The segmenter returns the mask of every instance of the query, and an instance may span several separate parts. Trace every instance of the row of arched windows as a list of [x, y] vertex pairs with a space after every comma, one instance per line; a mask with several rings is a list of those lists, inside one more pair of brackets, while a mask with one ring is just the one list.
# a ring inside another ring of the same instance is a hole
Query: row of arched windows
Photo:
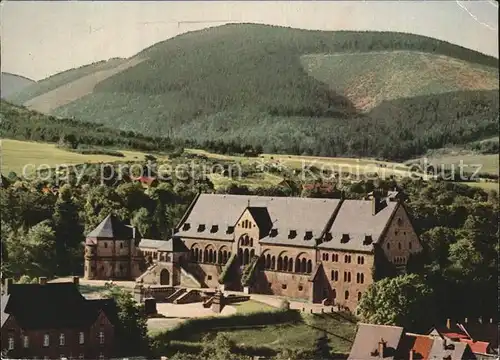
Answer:
[[264, 263], [264, 268], [270, 270], [274, 270], [287, 272], [304, 273], [312, 273], [312, 261], [305, 258], [296, 258], [294, 262], [293, 257], [283, 256], [279, 256], [276, 263], [276, 257], [268, 254], [263, 257]]
[[248, 234], [240, 237], [240, 246], [248, 246], [253, 247], [253, 238], [249, 238]]
[[[344, 258], [344, 262], [347, 263], [351, 263], [352, 259], [351, 255], [345, 255]], [[338, 262], [339, 256], [338, 258], [338, 254], [330, 254], [332, 255], [331, 260], [333, 262]], [[364, 257], [362, 256], [358, 256], [357, 259], [357, 263], [362, 265], [363, 263], [364, 265]], [[323, 253], [322, 256], [322, 260], [324, 261], [328, 261], [329, 259], [329, 254], [327, 253]]]
[[248, 228], [252, 228], [252, 224], [249, 220], [245, 220], [241, 223], [241, 227], [246, 229]]
[[191, 261], [196, 262], [206, 263], [221, 264], [226, 264], [232, 253], [224, 249], [217, 251], [213, 249], [205, 249], [204, 252], [201, 248], [193, 247], [190, 252]]
[[406, 262], [406, 258], [404, 257], [394, 257], [394, 263], [397, 264], [405, 264]]

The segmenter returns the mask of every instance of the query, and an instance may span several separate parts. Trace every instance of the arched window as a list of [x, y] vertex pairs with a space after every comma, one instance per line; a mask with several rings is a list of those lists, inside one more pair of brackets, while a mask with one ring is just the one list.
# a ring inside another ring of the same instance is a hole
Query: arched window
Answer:
[[270, 269], [271, 267], [271, 258], [270, 254], [267, 254], [265, 262], [265, 267], [266, 269]]
[[313, 261], [309, 260], [307, 262], [307, 273], [312, 273], [312, 262]]
[[241, 263], [242, 265], [243, 263], [243, 250], [244, 249], [240, 248], [238, 250], [238, 256], [239, 260]]
[[301, 262], [301, 271], [299, 272], [303, 273], [306, 273], [307, 267], [307, 261], [304, 257]]
[[288, 258], [286, 255], [283, 260], [283, 270], [286, 271], [288, 270]]
[[209, 253], [207, 249], [205, 249], [203, 255], [203, 262], [209, 262]]
[[400, 241], [398, 244], [398, 248], [400, 251], [402, 247]]
[[362, 294], [361, 292], [358, 292], [357, 297], [359, 302], [361, 300]]
[[250, 251], [250, 258], [253, 258], [255, 255], [255, 251], [256, 250], [252, 249]]
[[295, 271], [296, 273], [300, 273], [301, 271], [301, 262], [299, 258], [297, 258], [295, 262]]
[[408, 244], [410, 251], [412, 248], [412, 243], [411, 240]]
[[282, 270], [283, 265], [283, 261], [280, 255], [278, 258], [277, 266], [277, 270], [280, 271]]
[[345, 300], [348, 300], [349, 298], [349, 291], [346, 290], [345, 293]]
[[250, 241], [249, 246], [252, 247], [253, 247], [253, 238], [250, 238]]
[[275, 256], [272, 256], [271, 261], [271, 268], [273, 271], [276, 267], [276, 260]]
[[362, 272], [360, 275], [360, 281], [362, 285], [364, 282], [364, 275]]
[[332, 298], [335, 299], [336, 299], [337, 294], [336, 293], [336, 289], [332, 289]]
[[289, 272], [293, 272], [293, 260], [291, 257], [289, 260], [288, 266], [288, 270]]

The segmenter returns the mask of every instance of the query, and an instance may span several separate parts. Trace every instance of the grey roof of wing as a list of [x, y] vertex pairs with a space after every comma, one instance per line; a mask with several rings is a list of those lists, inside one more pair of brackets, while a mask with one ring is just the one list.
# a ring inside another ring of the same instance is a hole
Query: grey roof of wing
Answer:
[[[395, 202], [387, 202], [387, 206], [381, 210], [375, 215], [372, 214], [372, 204], [371, 200], [346, 200], [343, 203], [329, 231], [332, 235], [332, 239], [319, 245], [319, 248], [330, 249], [340, 249], [364, 251], [370, 251], [372, 248], [372, 244], [366, 245], [362, 244], [366, 235], [371, 235], [373, 243], [377, 243], [380, 239], [382, 233], [398, 204]], [[342, 243], [340, 240], [344, 234], [349, 234], [349, 241]]]

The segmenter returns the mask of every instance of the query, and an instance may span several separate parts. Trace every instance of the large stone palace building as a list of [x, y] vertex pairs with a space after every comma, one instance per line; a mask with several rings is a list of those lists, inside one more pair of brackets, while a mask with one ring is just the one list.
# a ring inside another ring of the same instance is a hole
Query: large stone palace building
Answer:
[[272, 294], [318, 302], [328, 299], [351, 309], [355, 308], [363, 292], [373, 282], [372, 270], [376, 256], [382, 256], [399, 268], [404, 268], [411, 254], [420, 252], [422, 248], [399, 193], [391, 192], [383, 197], [375, 194], [364, 200], [358, 200], [199, 194], [191, 204], [169, 240], [142, 239], [135, 229], [123, 224], [111, 215], [86, 237], [85, 277], [90, 279], [133, 278], [146, 284], [214, 288], [224, 285], [226, 289], [243, 290], [256, 293]]

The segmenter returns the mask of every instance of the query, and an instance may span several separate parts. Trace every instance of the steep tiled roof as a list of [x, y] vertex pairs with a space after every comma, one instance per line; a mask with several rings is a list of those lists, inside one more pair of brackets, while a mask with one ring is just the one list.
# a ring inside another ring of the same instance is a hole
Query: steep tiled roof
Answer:
[[[308, 246], [315, 246], [314, 240], [303, 243], [305, 231], [312, 230], [315, 236], [319, 236], [340, 201], [336, 199], [322, 199], [279, 197], [249, 196], [233, 195], [201, 194], [184, 222], [190, 224], [189, 229], [185, 231], [182, 227], [176, 235], [183, 237], [195, 237], [233, 240], [233, 234], [227, 234], [226, 230], [228, 226], [235, 226], [237, 221], [246, 208], [266, 208], [274, 228], [278, 230], [276, 237], [266, 237], [260, 241], [264, 242]], [[219, 233], [210, 233], [210, 226], [215, 224], [219, 225]], [[295, 239], [288, 239], [289, 230], [297, 230], [297, 235]], [[197, 231], [199, 223], [206, 225], [206, 230], [202, 232]]]
[[268, 234], [271, 229], [273, 226], [272, 220], [266, 207], [249, 207], [248, 210], [256, 222], [260, 230], [260, 236], [262, 237]]
[[447, 360], [445, 359], [454, 360], [458, 360], [463, 359], [465, 360], [474, 359], [473, 355], [468, 344], [461, 342], [453, 342], [449, 340], [437, 338], [434, 338], [433, 344], [429, 356], [429, 360]]
[[489, 342], [479, 341], [474, 341], [470, 339], [462, 339], [461, 342], [466, 343], [468, 344], [471, 349], [473, 353], [485, 354], [489, 354], [488, 353], [490, 349], [490, 344]]
[[147, 248], [156, 249], [161, 246], [164, 245], [165, 241], [166, 240], [159, 240], [145, 239], [141, 239], [138, 246], [141, 248]]
[[433, 345], [434, 339], [433, 337], [427, 335], [423, 335], [408, 333], [407, 332], [402, 341], [401, 348], [401, 353], [409, 354], [412, 350], [414, 355], [413, 359], [415, 360], [420, 359], [424, 360], [429, 359], [429, 355]]
[[[322, 243], [319, 247], [365, 251], [370, 251], [373, 243], [378, 241], [398, 204], [397, 202], [384, 201], [374, 216], [372, 212], [372, 201], [307, 198], [201, 194], [194, 203], [191, 209], [184, 218], [176, 235], [182, 237], [213, 239], [230, 241], [234, 239], [234, 233], [226, 231], [229, 227], [233, 227], [247, 208], [259, 224], [265, 224], [269, 231], [265, 231], [261, 238], [259, 243], [268, 244], [310, 247], [316, 247], [316, 240], [322, 237], [325, 231], [329, 232], [330, 240]], [[374, 240], [365, 244], [365, 238], [368, 234]], [[347, 233], [349, 241], [340, 241]], [[211, 231], [213, 225], [217, 225], [218, 231]]]
[[19, 326], [25, 329], [45, 329], [70, 328], [84, 326], [88, 325], [94, 322], [98, 315], [99, 311], [103, 310], [111, 321], [116, 318], [116, 308], [113, 309], [114, 300], [100, 301], [96, 301], [86, 300], [80, 293], [76, 285], [72, 283], [49, 283], [45, 284], [15, 284], [9, 285], [9, 294], [2, 296], [2, 326], [8, 315], [12, 315], [15, 319]]
[[[347, 200], [343, 202], [330, 230], [332, 239], [321, 244], [318, 248], [338, 248], [354, 250], [368, 251], [372, 249], [372, 243], [364, 244], [365, 236], [371, 236], [373, 243], [377, 243], [380, 239], [381, 235], [398, 204], [395, 202], [386, 202], [385, 207], [380, 210], [373, 216], [373, 205], [371, 200]], [[348, 240], [344, 242], [340, 242], [344, 234], [348, 235]]]
[[125, 240], [133, 238], [133, 228], [123, 222], [114, 215], [110, 214], [93, 230], [87, 234], [87, 238], [95, 238], [114, 239], [118, 239]]
[[[354, 342], [352, 346], [348, 360], [365, 360], [388, 359], [401, 359], [398, 348], [404, 332], [403, 327], [380, 325], [365, 324], [361, 323], [358, 328]], [[386, 350], [383, 355], [383, 357], [380, 357], [378, 351], [378, 346], [381, 339], [386, 343]]]
[[187, 252], [188, 250], [185, 245], [183, 241], [177, 237], [174, 237], [162, 242], [164, 243], [160, 246], [158, 248], [159, 251], [176, 252]]

